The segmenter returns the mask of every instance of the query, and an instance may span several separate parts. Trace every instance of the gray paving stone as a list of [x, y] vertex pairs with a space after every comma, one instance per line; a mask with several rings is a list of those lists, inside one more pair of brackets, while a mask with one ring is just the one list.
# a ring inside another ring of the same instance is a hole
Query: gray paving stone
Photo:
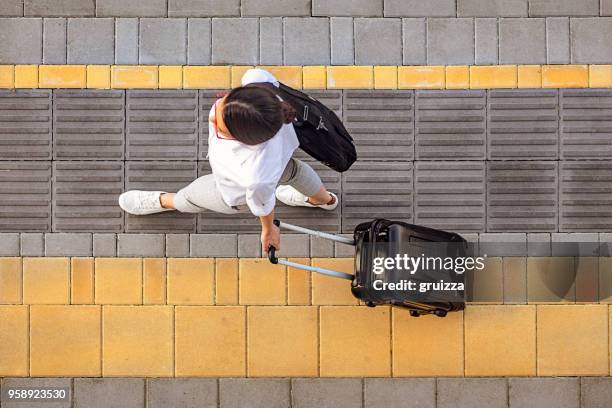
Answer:
[[403, 48], [402, 52], [404, 65], [427, 65], [426, 34], [426, 22], [424, 18], [404, 18], [402, 21], [402, 28]]
[[559, 256], [599, 256], [599, 251], [600, 245], [598, 233], [593, 232], [591, 233], [552, 233], [552, 256], [556, 257]]
[[509, 378], [509, 403], [512, 408], [527, 408], [536, 406], [541, 407], [572, 408], [579, 408], [580, 404], [580, 395], [579, 378]]
[[364, 408], [376, 408], [380, 407], [391, 408], [400, 408], [405, 407], [408, 402], [412, 406], [422, 408], [435, 408], [436, 400], [435, 384], [436, 380], [432, 378], [366, 378], [364, 382]]
[[552, 256], [551, 234], [547, 233], [527, 233], [527, 255], [531, 257], [535, 257]]
[[211, 61], [211, 55], [212, 49], [211, 45], [212, 37], [211, 18], [188, 18], [188, 25], [187, 58], [187, 63], [191, 65], [209, 65]]
[[88, 233], [45, 233], [45, 256], [49, 257], [60, 256], [92, 256], [93, 251], [92, 234]]
[[279, 252], [279, 256], [288, 257], [303, 257], [305, 258], [310, 256], [310, 240], [308, 235], [304, 234], [286, 233], [282, 235], [281, 242], [281, 249]]
[[299, 408], [362, 408], [362, 380], [357, 378], [353, 379], [345, 378], [318, 378], [306, 379], [299, 378], [292, 380], [292, 407]]
[[528, 0], [457, 0], [457, 11], [459, 17], [527, 17], [528, 13]]
[[0, 64], [38, 64], [42, 62], [42, 19], [38, 18], [0, 18]]
[[525, 64], [541, 64], [546, 63], [546, 36], [545, 19], [535, 18], [501, 18], [499, 25], [499, 56], [500, 64], [508, 64], [512, 63]]
[[355, 61], [354, 32], [354, 19], [350, 17], [333, 17], [330, 19], [331, 43], [331, 63], [334, 65], [353, 65]]
[[498, 26], [498, 20], [494, 18], [477, 18], [475, 21], [475, 63], [478, 65], [498, 64], [498, 53], [499, 49], [498, 36], [499, 31]]
[[603, 16], [612, 16], [612, 0], [601, 0], [601, 6], [600, 15]]
[[166, 257], [189, 257], [189, 234], [166, 234]]
[[98, 257], [115, 257], [117, 254], [117, 238], [116, 234], [112, 233], [93, 233], [93, 256]]
[[217, 379], [189, 378], [179, 379], [161, 378], [147, 380], [147, 408], [164, 408], [168, 407], [181, 408], [208, 408], [217, 407]]
[[310, 257], [334, 257], [334, 242], [329, 240], [324, 239], [313, 236], [310, 236]]
[[612, 18], [608, 17], [600, 18], [573, 18], [570, 22], [572, 63], [589, 63], [593, 64], [604, 63], [609, 63], [612, 59], [612, 42], [606, 40], [612, 33]]
[[439, 19], [430, 19], [427, 24], [427, 63], [433, 65], [450, 65], [465, 64], [470, 65], [474, 63], [474, 20], [470, 18], [441, 18]]
[[311, 0], [241, 0], [242, 14], [244, 16], [311, 16]]
[[97, 17], [165, 17], [167, 14], [167, 0], [133, 0], [129, 1], [119, 0], [97, 0], [96, 7]]
[[384, 0], [384, 17], [456, 17], [456, 0], [431, 0], [427, 1], [417, 0]]
[[139, 53], [139, 64], [160, 64], [183, 65], [186, 63], [186, 52], [187, 20], [183, 18], [175, 18], [171, 19], [163, 18], [140, 18]]
[[552, 17], [546, 19], [546, 38], [547, 60], [547, 64], [568, 64], [570, 61], [570, 29], [569, 18], [565, 17]]
[[259, 46], [260, 52], [260, 63], [268, 65], [282, 65], [283, 57], [283, 22], [281, 17], [264, 17], [259, 20], [260, 28], [260, 42]]
[[20, 256], [20, 237], [19, 233], [0, 233], [0, 256]]
[[[243, 258], [241, 257], [256, 258], [262, 256], [260, 235], [252, 234], [238, 234], [238, 257]], [[283, 234], [281, 244], [284, 248], [285, 243], [285, 239], [286, 235]]]
[[112, 64], [114, 60], [114, 20], [109, 18], [77, 18], [68, 20], [68, 29], [67, 60], [68, 64]]
[[312, 0], [312, 16], [340, 16], [355, 17], [359, 16], [368, 17], [383, 16], [383, 2], [379, 0]]
[[2, 378], [1, 385], [3, 392], [3, 396], [10, 388], [15, 389], [29, 389], [33, 388], [56, 389], [64, 389], [66, 392], [66, 396], [62, 401], [50, 402], [32, 401], [34, 402], [25, 402], [5, 401], [3, 398], [2, 405], [3, 408], [39, 408], [43, 406], [46, 408], [71, 408], [72, 393], [71, 378]]
[[607, 257], [612, 256], [612, 233], [606, 232], [602, 232], [598, 234], [599, 236], [599, 246], [600, 256], [603, 257]]
[[21, 233], [20, 241], [21, 251], [21, 256], [44, 256], [44, 237], [43, 233]]
[[25, 16], [34, 16], [51, 17], [62, 16], [75, 17], [94, 16], [95, 10], [95, 0], [25, 0], [24, 5], [24, 12]]
[[138, 234], [118, 234], [117, 239], [117, 256], [122, 257], [165, 257], [165, 234], [154, 234], [140, 233]]
[[0, 17], [20, 17], [24, 15], [23, 2], [25, 0], [0, 0]]
[[233, 64], [254, 65], [259, 62], [259, 23], [257, 18], [213, 18], [212, 23], [212, 64]]
[[74, 378], [74, 408], [142, 408], [145, 404], [145, 380], [136, 378]]
[[527, 256], [527, 237], [525, 233], [481, 233], [479, 237], [479, 253], [482, 255], [486, 254], [488, 256]]
[[583, 377], [580, 379], [581, 383], [581, 403], [584, 408], [607, 408], [612, 400], [612, 377], [605, 377], [593, 378]]
[[529, 0], [529, 15], [538, 17], [539, 16], [595, 16], [599, 15], [599, 0], [593, 0]]
[[168, 17], [222, 17], [240, 16], [240, 0], [168, 0]]
[[[328, 18], [304, 18], [290, 17], [284, 19], [284, 61], [286, 65], [330, 65], [330, 23]], [[305, 44], [316, 45], [305, 47]]]
[[43, 64], [66, 64], [66, 30], [67, 23], [65, 18], [45, 18], [43, 21]]
[[[357, 18], [355, 21], [355, 61], [357, 65], [402, 65], [402, 45], [401, 20], [392, 18]], [[380, 46], [382, 41], [385, 45], [384, 47]]]
[[234, 234], [192, 234], [190, 237], [190, 255], [193, 257], [236, 257], [238, 252], [237, 249], [237, 236]]
[[139, 21], [135, 18], [117, 18], [115, 28], [115, 64], [138, 64]]
[[241, 378], [221, 378], [219, 381], [219, 403], [220, 408], [240, 408], [244, 407], [244, 402], [249, 400], [249, 408], [288, 408], [290, 405], [290, 384], [288, 379], [263, 379]]
[[[355, 255], [355, 248], [354, 246], [337, 242], [334, 242], [334, 257], [348, 257], [353, 258]], [[353, 233], [349, 234], [338, 234], [341, 236], [347, 238], [353, 238]]]
[[502, 378], [437, 378], [437, 408], [474, 408], [478, 407], [497, 408], [507, 408], [507, 386], [506, 379]]

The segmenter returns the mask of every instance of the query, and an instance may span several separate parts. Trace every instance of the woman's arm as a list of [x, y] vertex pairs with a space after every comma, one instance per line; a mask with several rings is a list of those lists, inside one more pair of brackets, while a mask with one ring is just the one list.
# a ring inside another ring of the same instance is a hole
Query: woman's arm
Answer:
[[280, 250], [280, 229], [273, 223], [274, 217], [274, 210], [270, 214], [263, 216], [259, 217], [262, 227], [261, 237], [262, 251], [267, 254], [269, 246], [274, 246], [275, 250]]

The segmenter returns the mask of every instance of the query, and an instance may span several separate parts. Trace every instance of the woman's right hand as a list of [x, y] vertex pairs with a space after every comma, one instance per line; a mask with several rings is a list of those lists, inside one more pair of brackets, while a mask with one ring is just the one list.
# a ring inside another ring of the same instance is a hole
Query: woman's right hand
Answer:
[[276, 250], [280, 250], [280, 230], [277, 226], [273, 225], [268, 228], [262, 228], [261, 236], [261, 240], [262, 248], [263, 253], [268, 253], [268, 247], [273, 246]]

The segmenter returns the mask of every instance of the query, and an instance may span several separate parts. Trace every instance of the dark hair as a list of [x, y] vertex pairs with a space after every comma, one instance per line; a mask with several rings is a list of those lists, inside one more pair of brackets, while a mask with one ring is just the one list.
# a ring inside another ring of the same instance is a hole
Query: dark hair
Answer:
[[237, 140], [248, 145], [257, 145], [270, 139], [279, 131], [283, 124], [291, 123], [295, 117], [295, 110], [287, 103], [282, 101], [270, 90], [257, 86], [239, 87], [232, 90], [225, 98], [223, 109], [223, 120], [231, 136]]

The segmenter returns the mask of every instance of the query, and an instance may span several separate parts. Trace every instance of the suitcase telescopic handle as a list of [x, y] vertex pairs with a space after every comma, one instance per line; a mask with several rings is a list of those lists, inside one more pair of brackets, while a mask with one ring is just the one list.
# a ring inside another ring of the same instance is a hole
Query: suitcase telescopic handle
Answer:
[[354, 276], [351, 274], [346, 273], [313, 266], [305, 265], [277, 258], [275, 254], [276, 249], [274, 246], [270, 245], [268, 249], [268, 257], [269, 261], [273, 264], [280, 264], [292, 267], [326, 275], [338, 278], [349, 280], [353, 280]]

